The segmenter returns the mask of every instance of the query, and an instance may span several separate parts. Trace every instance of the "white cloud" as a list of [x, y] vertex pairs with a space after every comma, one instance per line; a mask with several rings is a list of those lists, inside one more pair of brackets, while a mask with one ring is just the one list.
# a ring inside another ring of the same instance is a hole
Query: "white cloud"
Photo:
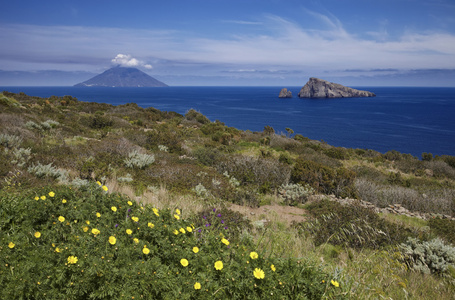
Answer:
[[112, 63], [125, 67], [143, 67], [147, 69], [153, 69], [152, 65], [148, 64], [145, 64], [144, 62], [132, 57], [128, 54], [118, 54], [115, 58], [111, 60]]

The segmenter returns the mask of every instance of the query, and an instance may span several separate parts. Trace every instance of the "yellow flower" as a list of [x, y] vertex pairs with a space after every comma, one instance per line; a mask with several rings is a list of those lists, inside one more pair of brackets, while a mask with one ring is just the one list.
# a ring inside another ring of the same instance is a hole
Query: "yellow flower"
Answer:
[[339, 283], [337, 281], [331, 280], [331, 284], [336, 287], [339, 287]]
[[62, 203], [67, 203], [67, 200], [66, 199], [62, 199]]
[[118, 209], [114, 206], [112, 206], [111, 209], [112, 211], [116, 212], [117, 210]]
[[84, 228], [83, 226], [83, 231], [86, 232], [87, 232], [89, 228], [86, 226]]
[[103, 185], [102, 188], [104, 191], [108, 191], [108, 188], [107, 187]]
[[179, 209], [177, 209], [175, 210], [178, 215], [182, 214], [181, 213]]
[[257, 259], [258, 258], [258, 254], [255, 252], [251, 252], [250, 254], [250, 258], [253, 259]]
[[152, 209], [153, 211], [156, 216], [160, 216], [159, 215], [158, 211], [159, 213], [158, 209], [154, 208]]
[[144, 247], [142, 250], [143, 253], [146, 254], [146, 255], [150, 253], [150, 250], [148, 248]]
[[133, 239], [134, 243], [138, 244], [139, 243], [139, 239], [137, 238], [135, 238]]
[[102, 185], [100, 181], [95, 182], [100, 186]]
[[254, 277], [258, 279], [264, 279], [265, 275], [264, 271], [263, 270], [259, 268], [255, 268], [254, 272], [253, 273]]
[[37, 233], [36, 231], [34, 235], [35, 237], [36, 238], [40, 238], [41, 237], [41, 233], [37, 231]]
[[181, 233], [185, 233], [185, 229], [184, 228], [180, 228], [179, 230]]
[[155, 225], [153, 223], [149, 222], [148, 225], [148, 227], [153, 228], [154, 228]]
[[172, 232], [176, 235], [180, 234], [178, 233], [180, 232], [176, 229]]
[[98, 229], [94, 228], [91, 230], [92, 234], [96, 235], [100, 234], [100, 231]]
[[272, 263], [271, 268], [271, 269], [274, 273], [276, 270], [276, 269], [274, 265]]
[[189, 226], [187, 226], [186, 229], [188, 232], [192, 232], [192, 228]]
[[109, 242], [111, 245], [115, 245], [116, 243], [116, 238], [114, 236], [110, 236], [109, 238]]
[[136, 222], [140, 221], [139, 220], [139, 218], [137, 217], [132, 217], [131, 219]]
[[42, 200], [46, 200], [46, 195], [45, 197], [44, 195], [39, 198]]
[[65, 221], [65, 218], [63, 216], [59, 216], [58, 219], [58, 221], [63, 222]]
[[60, 253], [61, 252], [60, 248], [56, 247], [55, 252]]
[[98, 211], [96, 214], [96, 215], [98, 218], [102, 216], [101, 215]]
[[126, 203], [130, 206], [132, 206], [134, 204], [130, 201], [129, 201]]
[[55, 195], [55, 193], [51, 191], [51, 193], [50, 191], [48, 195], [51, 197], [54, 197]]
[[223, 268], [223, 262], [221, 261], [216, 261], [214, 265], [215, 269], [218, 270], [222, 270]]
[[130, 235], [132, 234], [132, 230], [131, 229], [127, 229], [126, 232], [129, 236]]
[[34, 196], [36, 197], [33, 199], [38, 200], [39, 200], [39, 197], [38, 196]]
[[76, 264], [78, 260], [79, 259], [75, 256], [69, 256], [67, 260], [69, 264]]
[[194, 289], [197, 290], [201, 289], [201, 284], [198, 282], [197, 281], [194, 285]]
[[8, 247], [12, 249], [13, 248], [15, 247], [15, 244], [12, 242], [11, 241], [8, 245]]
[[228, 240], [224, 238], [220, 241], [224, 244], [227, 245], [229, 245], [230, 244]]
[[86, 224], [89, 225], [90, 225], [90, 221], [88, 220], [86, 220]]
[[176, 214], [174, 214], [174, 218], [178, 220], [180, 219], [180, 216]]
[[199, 252], [199, 248], [195, 246], [195, 248], [194, 246], [192, 250], [194, 253], [198, 253]]
[[187, 259], [181, 259], [180, 262], [183, 267], [187, 267], [189, 263]]

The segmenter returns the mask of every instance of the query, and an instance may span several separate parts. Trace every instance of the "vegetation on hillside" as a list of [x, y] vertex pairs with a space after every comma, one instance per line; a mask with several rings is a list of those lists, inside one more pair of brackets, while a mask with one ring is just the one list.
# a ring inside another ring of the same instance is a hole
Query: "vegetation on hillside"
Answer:
[[[241, 131], [211, 120], [191, 108], [185, 115], [140, 107], [133, 103], [116, 106], [107, 104], [82, 102], [71, 96], [42, 98], [4, 92], [0, 98], [0, 283], [9, 299], [107, 299], [111, 298], [206, 299], [354, 298], [408, 298], [412, 299], [449, 298], [455, 293], [455, 253], [453, 232], [455, 212], [455, 157], [423, 153], [421, 158], [391, 150], [383, 154], [372, 150], [335, 147], [297, 135], [289, 128], [281, 135], [268, 125], [263, 132]], [[243, 215], [231, 209], [231, 204], [253, 207], [268, 205], [291, 205], [306, 209], [305, 221], [288, 225], [272, 213], [261, 215]], [[336, 201], [318, 200], [320, 195], [368, 201], [378, 207], [399, 204], [411, 211], [425, 213], [429, 220], [391, 215], [382, 216], [358, 204], [343, 205]]]

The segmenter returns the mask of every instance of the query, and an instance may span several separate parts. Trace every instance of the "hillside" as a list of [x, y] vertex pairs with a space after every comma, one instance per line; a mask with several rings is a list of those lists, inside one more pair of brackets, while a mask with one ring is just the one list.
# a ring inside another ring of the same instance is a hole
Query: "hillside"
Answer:
[[136, 68], [130, 68], [117, 66], [109, 69], [102, 73], [88, 80], [81, 83], [74, 85], [81, 87], [166, 87], [167, 85], [159, 81], [145, 73], [141, 71]]
[[[362, 299], [382, 297], [396, 299], [449, 299], [454, 295], [455, 255], [455, 157], [424, 154], [419, 158], [392, 150], [383, 154], [372, 150], [339, 148], [298, 135], [279, 133], [267, 125], [262, 132], [242, 131], [210, 120], [199, 112], [190, 109], [185, 115], [129, 104], [116, 106], [100, 103], [84, 103], [70, 96], [43, 98], [5, 92], [0, 97], [0, 280], [7, 296], [22, 291], [25, 300], [62, 290], [71, 299], [108, 298], [110, 293], [160, 298], [191, 297], [230, 299], [290, 298], [292, 294], [311, 299]], [[435, 253], [442, 256], [435, 265], [432, 261]], [[416, 255], [416, 247], [429, 250]], [[199, 257], [193, 247], [205, 252]], [[217, 261], [224, 261], [224, 267], [216, 266]], [[149, 248], [155, 259], [145, 253]], [[124, 229], [135, 230], [131, 236]]]

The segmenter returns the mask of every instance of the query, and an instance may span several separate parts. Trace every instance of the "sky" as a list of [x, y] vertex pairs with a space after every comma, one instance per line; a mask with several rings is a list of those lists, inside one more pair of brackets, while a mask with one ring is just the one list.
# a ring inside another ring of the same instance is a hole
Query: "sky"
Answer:
[[303, 86], [311, 76], [347, 85], [360, 86], [455, 86], [455, 0], [449, 0], [257, 0], [176, 0], [156, 1], [76, 0], [22, 1], [3, 1], [0, 22], [0, 86], [21, 85], [72, 85], [88, 79], [116, 65], [136, 67], [159, 80], [174, 86], [242, 85], [259, 86]]

